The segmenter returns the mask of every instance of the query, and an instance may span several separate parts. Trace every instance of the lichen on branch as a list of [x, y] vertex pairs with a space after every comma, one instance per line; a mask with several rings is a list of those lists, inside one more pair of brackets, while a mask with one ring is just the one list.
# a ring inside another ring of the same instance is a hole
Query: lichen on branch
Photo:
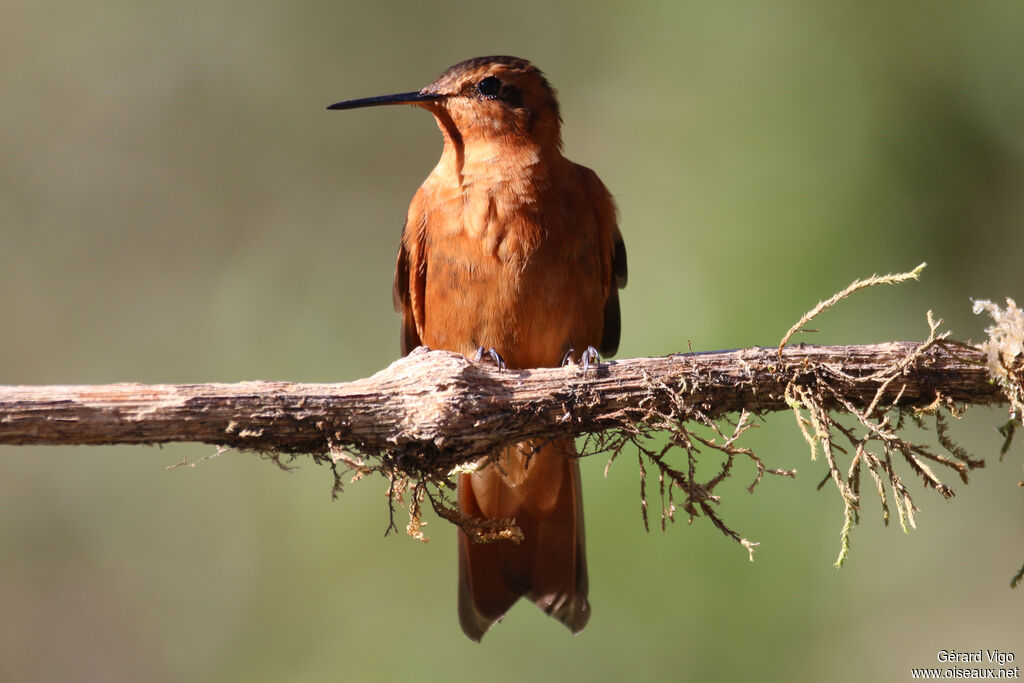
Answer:
[[[984, 348], [951, 340], [929, 316], [929, 334], [924, 341], [848, 346], [785, 345], [792, 334], [851, 293], [868, 286], [916, 278], [920, 270], [857, 282], [807, 313], [776, 348], [752, 348], [604, 362], [586, 372], [577, 367], [498, 371], [452, 353], [419, 348], [373, 376], [348, 383], [247, 382], [234, 384], [0, 387], [0, 444], [147, 444], [191, 441], [262, 453], [283, 467], [303, 453], [332, 469], [335, 496], [348, 476], [385, 475], [392, 501], [409, 509], [408, 533], [424, 540], [422, 512], [426, 503], [478, 540], [516, 539], [514, 520], [474, 520], [456, 511], [452, 483], [459, 472], [489, 464], [490, 455], [516, 443], [541, 445], [551, 438], [582, 437], [581, 457], [607, 453], [610, 463], [626, 454], [640, 461], [641, 519], [650, 527], [649, 495], [656, 476], [662, 529], [682, 510], [691, 520], [702, 516], [750, 552], [756, 545], [725, 522], [719, 485], [733, 475], [749, 472], [751, 493], [766, 475], [795, 476], [746, 446], [743, 438], [754, 421], [773, 411], [791, 411], [814, 459], [823, 458], [828, 476], [844, 504], [839, 564], [849, 553], [850, 531], [860, 518], [863, 480], [876, 491], [885, 521], [894, 507], [903, 528], [913, 528], [916, 509], [907, 472], [946, 497], [953, 491], [941, 476], [949, 471], [965, 482], [969, 471], [983, 463], [954, 444], [947, 425], [968, 405], [1010, 404], [1006, 449], [1022, 414], [1021, 312], [1011, 300], [1006, 309], [981, 301], [975, 305], [996, 319]], [[905, 427], [928, 424], [938, 443], [937, 447], [906, 439]], [[389, 528], [397, 528], [393, 509]]]

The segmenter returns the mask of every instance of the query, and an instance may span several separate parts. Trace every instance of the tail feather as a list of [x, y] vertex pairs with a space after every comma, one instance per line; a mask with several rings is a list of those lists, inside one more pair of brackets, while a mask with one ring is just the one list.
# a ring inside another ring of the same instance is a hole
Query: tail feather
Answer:
[[580, 477], [574, 444], [568, 440], [552, 440], [534, 453], [530, 443], [509, 448], [503, 455], [501, 469], [491, 466], [472, 474], [459, 475], [459, 502], [461, 511], [470, 516], [488, 518], [513, 518], [523, 533], [523, 541], [517, 545], [509, 540], [477, 545], [459, 531], [459, 614], [462, 627], [467, 636], [478, 641], [495, 622], [499, 621], [519, 598], [525, 596], [576, 633], [583, 629], [590, 617]]

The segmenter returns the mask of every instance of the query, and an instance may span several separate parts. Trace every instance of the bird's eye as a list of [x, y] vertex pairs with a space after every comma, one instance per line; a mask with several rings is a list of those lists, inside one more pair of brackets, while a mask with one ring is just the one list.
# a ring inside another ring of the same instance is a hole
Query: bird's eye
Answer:
[[494, 76], [489, 76], [482, 79], [477, 85], [478, 92], [483, 96], [489, 98], [493, 98], [497, 96], [501, 88], [502, 84], [500, 79]]

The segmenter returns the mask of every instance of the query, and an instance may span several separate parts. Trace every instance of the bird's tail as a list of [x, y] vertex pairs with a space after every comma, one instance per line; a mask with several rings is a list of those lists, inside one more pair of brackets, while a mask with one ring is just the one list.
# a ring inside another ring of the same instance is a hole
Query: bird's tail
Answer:
[[492, 464], [474, 473], [460, 475], [458, 487], [459, 508], [466, 516], [490, 519], [513, 519], [524, 535], [520, 543], [504, 540], [487, 543], [473, 543], [461, 529], [458, 534], [459, 558], [459, 615], [462, 628], [468, 637], [478, 642], [490, 627], [503, 616], [520, 597], [525, 596], [576, 633], [583, 629], [590, 617], [580, 476], [575, 447], [570, 439], [554, 439], [537, 449], [529, 442], [508, 448], [501, 455], [498, 466]]

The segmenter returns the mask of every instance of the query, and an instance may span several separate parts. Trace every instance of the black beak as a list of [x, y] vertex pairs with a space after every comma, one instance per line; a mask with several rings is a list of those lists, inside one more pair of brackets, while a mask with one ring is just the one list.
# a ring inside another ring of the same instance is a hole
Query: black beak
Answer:
[[416, 104], [441, 99], [441, 95], [419, 91], [411, 92], [357, 99], [338, 102], [327, 107], [328, 110], [343, 110], [367, 107], [397, 104]]

